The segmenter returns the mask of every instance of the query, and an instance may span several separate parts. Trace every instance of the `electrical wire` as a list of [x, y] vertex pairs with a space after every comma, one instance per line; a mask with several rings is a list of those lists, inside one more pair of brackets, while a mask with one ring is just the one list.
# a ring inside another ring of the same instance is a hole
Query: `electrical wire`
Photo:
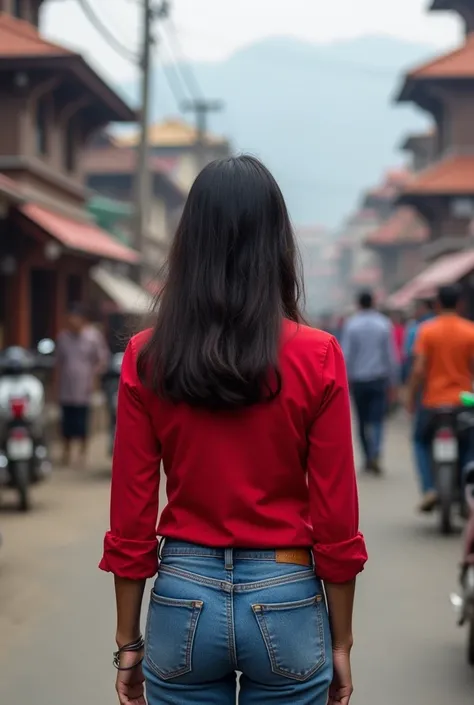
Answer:
[[140, 62], [139, 55], [135, 53], [126, 47], [108, 28], [95, 12], [88, 0], [77, 0], [77, 1], [86, 17], [94, 27], [114, 50], [115, 51], [126, 60], [138, 66]]
[[187, 92], [187, 88], [183, 81], [175, 60], [175, 59], [167, 45], [166, 51], [170, 62], [161, 62], [164, 75], [170, 89], [179, 111], [182, 112], [184, 103], [185, 103], [188, 97]]
[[173, 20], [170, 16], [162, 26], [162, 32], [169, 46], [170, 51], [175, 58], [176, 69], [179, 73], [182, 81], [192, 99], [196, 100], [204, 98], [204, 94], [190, 62], [184, 51], [179, 37], [179, 33]]

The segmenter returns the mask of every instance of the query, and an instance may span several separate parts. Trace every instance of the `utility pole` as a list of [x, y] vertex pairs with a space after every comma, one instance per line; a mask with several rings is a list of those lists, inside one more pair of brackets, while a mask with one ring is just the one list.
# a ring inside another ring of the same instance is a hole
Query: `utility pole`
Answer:
[[224, 105], [222, 101], [215, 100], [195, 99], [184, 103], [182, 107], [184, 111], [194, 113], [196, 117], [196, 141], [198, 156], [198, 162], [199, 170], [202, 170], [208, 162], [207, 140], [208, 128], [208, 117], [211, 112], [219, 112], [223, 109]]
[[[134, 241], [135, 249], [143, 256], [146, 231], [149, 226], [149, 209], [151, 194], [151, 183], [149, 169], [149, 136], [150, 102], [152, 70], [152, 48], [155, 42], [152, 32], [153, 20], [166, 18], [170, 10], [168, 0], [162, 0], [158, 7], [153, 7], [152, 0], [142, 0], [143, 15], [142, 20], [142, 41], [140, 61], [141, 77], [140, 106], [139, 140], [136, 166], [135, 189], [136, 204], [135, 209], [135, 236]], [[141, 267], [139, 266], [136, 272], [136, 278], [139, 283], [141, 279]]]

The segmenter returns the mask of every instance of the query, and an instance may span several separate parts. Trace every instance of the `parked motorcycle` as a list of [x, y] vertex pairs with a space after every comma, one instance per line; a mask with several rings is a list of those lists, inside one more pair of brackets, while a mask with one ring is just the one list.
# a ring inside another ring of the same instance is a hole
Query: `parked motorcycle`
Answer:
[[52, 468], [45, 439], [44, 417], [45, 403], [45, 393], [43, 384], [37, 375], [42, 370], [51, 366], [54, 343], [50, 340], [42, 340], [36, 353], [17, 347], [8, 348], [0, 354], [0, 485], [15, 489], [19, 496], [19, 509], [26, 512], [31, 507], [30, 486], [48, 476]]
[[[461, 594], [451, 594], [451, 602], [457, 613], [459, 626], [467, 625], [468, 629], [467, 655], [469, 664], [474, 667], [474, 461], [470, 461], [463, 470], [464, 486], [464, 494], [468, 519], [464, 539], [464, 548], [460, 582]], [[461, 395], [461, 402], [464, 407], [471, 407], [465, 411], [471, 416], [464, 415], [465, 423], [469, 423], [469, 428], [473, 429], [469, 422], [474, 411], [474, 394], [467, 392]], [[474, 448], [474, 438], [470, 436], [471, 447]]]
[[117, 410], [119, 383], [124, 353], [116, 353], [111, 358], [108, 370], [103, 376], [103, 387], [106, 397], [109, 416], [110, 432], [110, 452], [112, 455], [114, 445], [117, 414]]

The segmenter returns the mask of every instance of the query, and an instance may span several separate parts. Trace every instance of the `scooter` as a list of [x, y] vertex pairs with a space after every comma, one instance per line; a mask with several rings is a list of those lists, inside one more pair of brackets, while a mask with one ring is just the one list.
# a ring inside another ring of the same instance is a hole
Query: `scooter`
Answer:
[[124, 353], [116, 353], [111, 358], [108, 370], [103, 376], [102, 382], [104, 391], [106, 396], [108, 410], [109, 414], [110, 443], [109, 450], [112, 455], [114, 445], [117, 414], [118, 395], [120, 375]]
[[[474, 667], [474, 462], [470, 461], [463, 470], [464, 484], [464, 491], [467, 513], [467, 524], [465, 532], [463, 558], [461, 567], [460, 594], [455, 593], [451, 594], [451, 603], [455, 609], [458, 616], [458, 626], [467, 625], [468, 629], [467, 655], [469, 664]], [[467, 392], [461, 395], [462, 405], [468, 407], [474, 407], [474, 394]], [[470, 442], [474, 444], [474, 438], [469, 438]]]
[[15, 489], [19, 497], [19, 510], [28, 511], [31, 507], [30, 486], [49, 476], [52, 468], [44, 435], [44, 420], [45, 398], [44, 386], [35, 373], [52, 365], [51, 356], [54, 350], [54, 341], [40, 341], [36, 354], [19, 347], [7, 348], [0, 356], [0, 485]]

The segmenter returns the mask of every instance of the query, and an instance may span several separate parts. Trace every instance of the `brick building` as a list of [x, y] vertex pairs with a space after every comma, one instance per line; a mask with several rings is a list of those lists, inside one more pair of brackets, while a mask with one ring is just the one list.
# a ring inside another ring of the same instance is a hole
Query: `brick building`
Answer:
[[[209, 132], [203, 135], [201, 139], [197, 128], [178, 118], [170, 118], [150, 126], [148, 135], [150, 152], [153, 156], [173, 160], [175, 164], [175, 178], [178, 184], [187, 192], [205, 163], [231, 155], [232, 150], [230, 142], [224, 137]], [[135, 130], [130, 133], [116, 138], [116, 145], [136, 149], [139, 139], [138, 132]]]
[[422, 245], [427, 242], [429, 235], [428, 227], [414, 209], [408, 206], [397, 206], [397, 199], [401, 191], [411, 178], [411, 173], [406, 170], [392, 170], [386, 174], [379, 188], [368, 193], [365, 200], [377, 213], [379, 221], [376, 227], [370, 231], [364, 241], [364, 246], [376, 255], [385, 294], [390, 294], [422, 270]]
[[[466, 41], [459, 48], [414, 69], [405, 76], [398, 98], [398, 102], [412, 102], [432, 117], [435, 129], [424, 139], [429, 148], [425, 155], [426, 161], [404, 188], [398, 202], [415, 209], [428, 225], [430, 237], [423, 249], [423, 256], [427, 264], [427, 268], [393, 296], [389, 302], [394, 306], [408, 305], [415, 297], [432, 295], [440, 285], [457, 281], [462, 282], [474, 313], [472, 284], [473, 258], [471, 228], [474, 212], [474, 3], [470, 0], [434, 0], [430, 9], [434, 11], [451, 10], [459, 13], [466, 24]], [[415, 159], [420, 157], [420, 139], [413, 141], [413, 136], [406, 146], [413, 148]]]
[[0, 345], [19, 344], [30, 348], [42, 337], [56, 335], [61, 326], [69, 303], [89, 301], [89, 270], [103, 260], [132, 264], [138, 261], [138, 254], [95, 225], [85, 207], [87, 194], [83, 162], [84, 147], [91, 136], [109, 122], [133, 122], [134, 113], [79, 55], [44, 39], [37, 28], [41, 2], [37, 0], [0, 0], [0, 102], [1, 111], [0, 150]]
[[[144, 283], [155, 279], [166, 260], [173, 236], [184, 206], [187, 193], [178, 185], [177, 176], [178, 165], [176, 157], [159, 157], [151, 152], [149, 159], [150, 206], [148, 210], [149, 222], [145, 224], [142, 251], [143, 260], [142, 273]], [[113, 139], [102, 139], [100, 143], [93, 143], [86, 152], [84, 162], [87, 184], [92, 191], [113, 199], [123, 204], [133, 205], [134, 197], [137, 152], [136, 148], [119, 146]], [[129, 241], [133, 242], [132, 232]], [[133, 230], [133, 219], [131, 225]]]

